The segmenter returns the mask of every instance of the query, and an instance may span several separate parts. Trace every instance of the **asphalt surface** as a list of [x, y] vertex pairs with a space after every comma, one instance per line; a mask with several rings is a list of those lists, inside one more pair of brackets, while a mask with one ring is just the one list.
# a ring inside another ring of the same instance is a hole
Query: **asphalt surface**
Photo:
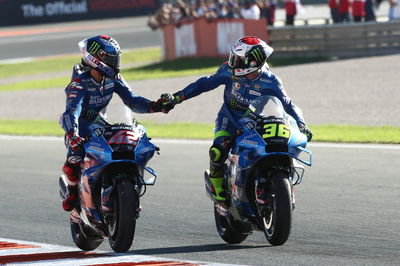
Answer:
[[[168, 143], [154, 139], [155, 144], [161, 146], [161, 155], [154, 158], [149, 165], [158, 171], [159, 177], [154, 187], [149, 187], [142, 199], [143, 211], [138, 221], [135, 240], [130, 254], [149, 255], [161, 257], [247, 265], [398, 265], [400, 245], [400, 215], [398, 208], [400, 183], [397, 169], [393, 164], [400, 155], [399, 146], [327, 146], [311, 145], [310, 149], [314, 152], [314, 164], [311, 168], [307, 167], [303, 183], [296, 188], [296, 205], [291, 236], [285, 245], [278, 247], [271, 247], [260, 232], [256, 232], [239, 245], [226, 245], [218, 235], [214, 225], [212, 203], [205, 195], [202, 171], [207, 167], [209, 142]], [[0, 172], [2, 183], [0, 187], [1, 200], [0, 205], [0, 237], [74, 246], [69, 231], [68, 214], [62, 211], [58, 197], [58, 182], [59, 170], [64, 158], [64, 149], [61, 139], [51, 141], [5, 140], [3, 136], [0, 140]], [[100, 246], [100, 250], [110, 251], [107, 241]]]

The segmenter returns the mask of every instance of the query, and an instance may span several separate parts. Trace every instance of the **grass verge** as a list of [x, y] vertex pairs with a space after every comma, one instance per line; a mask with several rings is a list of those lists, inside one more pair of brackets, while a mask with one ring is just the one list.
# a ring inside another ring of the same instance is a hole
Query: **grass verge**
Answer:
[[[359, 143], [375, 143], [400, 144], [400, 127], [380, 126], [364, 126], [342, 125], [316, 125], [310, 127], [313, 131], [314, 135], [313, 141], [318, 142], [336, 142]], [[144, 121], [143, 124], [147, 129], [148, 135], [154, 138], [175, 138], [198, 139], [209, 139], [213, 138], [213, 124], [187, 123], [182, 122], [165, 124], [161, 123], [156, 123], [149, 121]], [[0, 134], [9, 135], [55, 136], [63, 136], [64, 132], [55, 121], [37, 120], [16, 120], [0, 119]]]
[[[158, 47], [139, 49], [124, 52], [122, 56], [122, 62], [124, 65], [141, 64], [145, 63], [145, 66], [131, 67], [123, 68], [121, 72], [125, 79], [131, 81], [138, 80], [175, 77], [193, 75], [207, 75], [215, 72], [220, 65], [227, 59], [225, 58], [181, 58], [174, 60], [159, 62], [162, 60], [161, 49]], [[80, 62], [80, 55], [70, 55], [53, 58], [48, 58], [40, 59], [29, 62], [10, 64], [0, 64], [0, 78], [16, 78], [20, 80], [0, 85], [0, 92], [5, 91], [46, 89], [66, 86], [70, 79], [70, 73], [74, 64]], [[329, 60], [326, 58], [306, 58], [284, 59], [272, 59], [268, 61], [271, 66], [279, 66], [308, 63]], [[64, 75], [62, 71], [69, 73]]]

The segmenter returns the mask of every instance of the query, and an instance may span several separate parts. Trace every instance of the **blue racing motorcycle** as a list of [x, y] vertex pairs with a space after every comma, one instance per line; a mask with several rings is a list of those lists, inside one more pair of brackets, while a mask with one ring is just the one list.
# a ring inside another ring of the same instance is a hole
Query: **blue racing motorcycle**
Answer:
[[262, 231], [270, 244], [275, 245], [283, 245], [287, 240], [290, 233], [295, 200], [294, 199], [293, 187], [301, 183], [305, 169], [299, 162], [311, 166], [312, 153], [306, 149], [307, 138], [299, 129], [295, 120], [285, 112], [281, 102], [275, 96], [261, 96], [252, 101], [245, 115], [240, 121], [241, 128], [238, 134], [232, 138], [233, 143], [232, 148], [225, 163], [225, 181], [228, 197], [227, 203], [220, 203], [214, 200], [212, 193], [212, 185], [209, 179], [209, 170], [205, 172], [206, 193], [214, 202], [214, 213], [217, 231], [223, 240], [230, 244], [239, 243], [246, 239], [253, 231]]
[[[158, 148], [150, 142], [144, 127], [135, 123], [131, 125], [122, 123], [118, 124], [111, 124], [101, 115], [90, 125], [92, 134], [84, 146], [86, 154], [84, 160], [78, 185], [79, 195], [79, 204], [70, 214], [70, 225], [73, 242], [81, 249], [87, 251], [97, 248], [102, 242], [104, 238], [108, 237], [111, 248], [116, 252], [126, 252], [131, 247], [134, 238], [136, 222], [140, 211], [140, 197], [145, 193], [147, 185], [154, 185], [157, 173], [146, 165]], [[65, 199], [67, 182], [63, 174], [60, 178], [61, 197]], [[101, 208], [102, 204], [111, 207], [107, 209]]]

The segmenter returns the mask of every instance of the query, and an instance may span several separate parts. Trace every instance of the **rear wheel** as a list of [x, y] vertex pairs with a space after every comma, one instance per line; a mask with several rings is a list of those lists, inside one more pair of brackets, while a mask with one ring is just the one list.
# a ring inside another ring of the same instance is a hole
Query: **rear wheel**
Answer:
[[138, 197], [133, 181], [128, 179], [123, 179], [116, 184], [116, 190], [114, 196], [114, 207], [113, 212], [110, 219], [108, 223], [109, 234], [109, 242], [111, 247], [115, 252], [122, 253], [128, 251], [131, 246], [133, 242], [135, 232], [136, 220], [136, 214], [138, 206]]
[[266, 212], [261, 218], [261, 222], [264, 227], [264, 233], [269, 243], [273, 245], [281, 245], [285, 243], [290, 235], [292, 218], [292, 209], [291, 186], [290, 182], [288, 179], [288, 174], [281, 172], [275, 172], [268, 185], [268, 195], [269, 203]]
[[82, 226], [70, 219], [70, 225], [71, 233], [73, 241], [77, 247], [84, 251], [90, 251], [95, 249], [102, 243], [103, 239], [104, 238], [98, 235], [89, 228], [88, 228], [84, 225], [82, 225]]
[[246, 239], [249, 234], [250, 234], [251, 230], [250, 226], [246, 224], [239, 221], [235, 220], [228, 214], [228, 216], [224, 216], [219, 213], [216, 206], [214, 206], [214, 212], [216, 227], [219, 234], [222, 239], [226, 242], [230, 244], [235, 244], [240, 243]]

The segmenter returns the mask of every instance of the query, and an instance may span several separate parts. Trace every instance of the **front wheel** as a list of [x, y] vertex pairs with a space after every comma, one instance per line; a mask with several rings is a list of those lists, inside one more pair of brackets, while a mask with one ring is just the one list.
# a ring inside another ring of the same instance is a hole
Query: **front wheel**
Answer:
[[138, 197], [133, 181], [127, 179], [123, 179], [116, 184], [116, 190], [114, 196], [114, 207], [111, 221], [109, 221], [108, 226], [110, 235], [109, 236], [109, 242], [111, 247], [114, 251], [118, 253], [122, 253], [128, 251], [131, 246], [133, 242], [135, 232], [137, 208], [138, 208]]
[[291, 185], [287, 173], [281, 172], [275, 172], [272, 177], [270, 182], [268, 183], [267, 192], [267, 197], [269, 201], [268, 207], [265, 213], [261, 218], [262, 225], [264, 226], [264, 233], [269, 243], [273, 245], [283, 245], [287, 240], [290, 234], [292, 219], [292, 208]]

